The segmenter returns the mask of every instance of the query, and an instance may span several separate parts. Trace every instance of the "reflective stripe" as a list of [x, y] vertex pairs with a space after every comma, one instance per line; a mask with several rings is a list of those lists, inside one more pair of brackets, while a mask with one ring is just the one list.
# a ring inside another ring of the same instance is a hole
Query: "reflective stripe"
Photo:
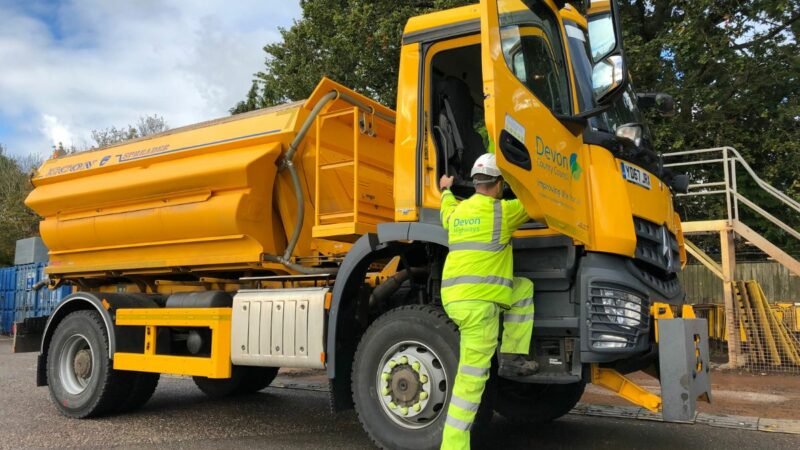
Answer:
[[494, 208], [492, 242], [496, 244], [500, 244], [502, 225], [502, 204], [500, 200], [495, 200], [493, 207]]
[[526, 298], [515, 303], [511, 306], [520, 308], [528, 306], [533, 304], [533, 298]]
[[464, 421], [448, 415], [446, 419], [446, 424], [462, 431], [469, 431], [471, 427], [471, 423]]
[[507, 244], [492, 243], [472, 242], [461, 242], [455, 243], [449, 245], [449, 251], [468, 250], [480, 250], [484, 251], [497, 252], [501, 251], [505, 248]]
[[523, 322], [533, 320], [534, 316], [534, 313], [527, 314], [504, 314], [503, 318], [504, 322]]
[[464, 374], [478, 377], [485, 376], [489, 374], [489, 368], [481, 368], [473, 366], [465, 365], [461, 365], [459, 371]]
[[462, 284], [492, 284], [505, 286], [510, 288], [513, 287], [513, 280], [497, 276], [489, 276], [483, 277], [466, 275], [468, 276], [459, 276], [443, 280], [440, 287], [444, 288]]
[[467, 411], [476, 412], [479, 407], [479, 403], [475, 403], [467, 400], [462, 399], [454, 395], [453, 395], [451, 399], [451, 404], [456, 406], [462, 409]]

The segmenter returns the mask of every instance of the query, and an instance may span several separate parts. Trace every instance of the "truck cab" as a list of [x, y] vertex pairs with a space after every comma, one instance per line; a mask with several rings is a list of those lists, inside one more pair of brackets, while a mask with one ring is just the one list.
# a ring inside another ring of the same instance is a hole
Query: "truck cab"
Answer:
[[[413, 18], [404, 31], [397, 107], [410, 113], [398, 116], [395, 165], [417, 176], [416, 191], [399, 186], [401, 178], [395, 178], [396, 221], [439, 224], [439, 177], [444, 173], [455, 176], [454, 194], [466, 199], [473, 192], [468, 173], [476, 157], [487, 151], [495, 151], [506, 181], [512, 188], [508, 195], [520, 198], [533, 220], [514, 235], [515, 272], [534, 281], [536, 295], [535, 343], [543, 373], [533, 378], [542, 382], [549, 377], [562, 383], [581, 379], [579, 361], [628, 364], [652, 353], [650, 306], [657, 302], [681, 306], [684, 294], [676, 277], [686, 259], [680, 239], [680, 220], [674, 210], [671, 189], [650, 141], [629, 82], [597, 115], [584, 116], [599, 106], [592, 91], [592, 60], [587, 19], [571, 6], [547, 2], [491, 1], [481, 7], [475, 5]], [[634, 140], [619, 136], [620, 121], [638, 121], [644, 134]], [[485, 9], [482, 23], [480, 7]]]

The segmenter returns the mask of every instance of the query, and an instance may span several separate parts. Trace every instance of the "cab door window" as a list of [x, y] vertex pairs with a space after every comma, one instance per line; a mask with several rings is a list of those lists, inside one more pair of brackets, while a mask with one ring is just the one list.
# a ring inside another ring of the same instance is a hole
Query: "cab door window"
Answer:
[[562, 42], [559, 31], [559, 22], [553, 13], [542, 2], [513, 0], [497, 0], [500, 23], [500, 34], [504, 58], [512, 73], [546, 106], [555, 114], [566, 115], [571, 114], [571, 102], [569, 90], [567, 67]]

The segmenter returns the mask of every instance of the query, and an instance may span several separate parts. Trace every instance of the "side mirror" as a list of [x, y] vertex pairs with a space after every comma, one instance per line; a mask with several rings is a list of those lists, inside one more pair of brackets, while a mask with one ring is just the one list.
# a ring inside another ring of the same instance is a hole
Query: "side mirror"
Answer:
[[671, 95], [664, 93], [641, 93], [636, 95], [640, 109], [645, 109], [656, 108], [656, 111], [663, 117], [672, 117], [675, 112], [675, 106], [673, 97]]
[[595, 98], [598, 104], [608, 104], [615, 96], [614, 94], [623, 91], [628, 81], [627, 69], [625, 66], [619, 10], [617, 0], [588, 0], [588, 28], [593, 67], [592, 79]]
[[671, 187], [676, 193], [680, 193], [684, 194], [688, 192], [689, 185], [690, 183], [690, 179], [688, 175], [684, 174], [680, 174], [674, 176], [671, 181]]
[[595, 98], [599, 104], [603, 104], [614, 92], [620, 91], [625, 81], [625, 69], [622, 57], [621, 55], [610, 55], [605, 59], [598, 62], [594, 65], [592, 72], [592, 87]]

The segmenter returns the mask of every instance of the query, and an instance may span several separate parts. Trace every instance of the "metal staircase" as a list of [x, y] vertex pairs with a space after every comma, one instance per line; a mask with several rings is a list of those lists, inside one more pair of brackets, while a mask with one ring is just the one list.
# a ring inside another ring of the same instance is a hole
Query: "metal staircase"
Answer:
[[[721, 164], [722, 179], [709, 179], [690, 185], [687, 194], [677, 194], [681, 197], [724, 196], [726, 217], [701, 220], [690, 220], [683, 223], [683, 232], [686, 237], [686, 251], [722, 280], [727, 324], [735, 324], [735, 294], [733, 286], [736, 257], [734, 242], [736, 235], [745, 240], [788, 269], [793, 276], [800, 276], [800, 262], [747, 225], [741, 219], [740, 208], [747, 208], [779, 228], [789, 236], [800, 242], [800, 232], [740, 192], [737, 181], [747, 177], [760, 189], [779, 202], [785, 209], [786, 214], [800, 214], [800, 203], [764, 181], [758, 176], [734, 147], [719, 147], [662, 154], [666, 166], [680, 172], [703, 168], [709, 173], [721, 173], [718, 169]], [[719, 263], [687, 238], [699, 234], [719, 234], [721, 259]], [[727, 330], [729, 363], [730, 367], [738, 367], [746, 363], [741, 357], [741, 342], [737, 327], [729, 326]]]

